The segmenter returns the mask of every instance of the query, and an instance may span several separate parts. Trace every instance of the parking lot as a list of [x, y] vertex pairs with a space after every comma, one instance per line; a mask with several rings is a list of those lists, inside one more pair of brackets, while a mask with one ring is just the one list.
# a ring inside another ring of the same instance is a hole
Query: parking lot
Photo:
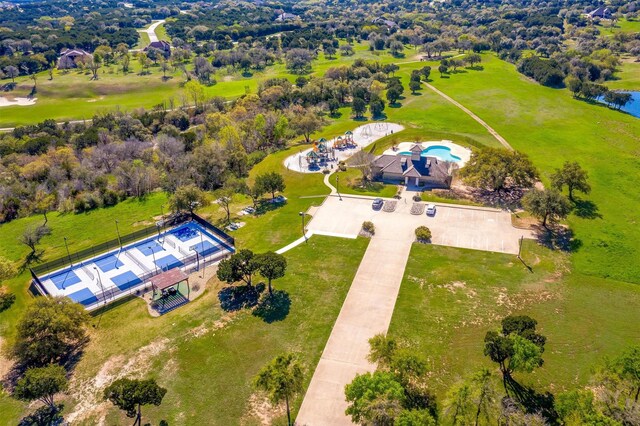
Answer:
[[308, 230], [318, 234], [353, 238], [357, 236], [364, 221], [372, 221], [376, 227], [376, 235], [384, 239], [401, 240], [413, 240], [415, 228], [425, 224], [431, 231], [433, 244], [497, 252], [517, 254], [520, 237], [531, 238], [530, 231], [518, 229], [512, 227], [509, 213], [493, 209], [446, 205], [437, 205], [437, 213], [433, 216], [410, 214], [412, 201], [398, 200], [396, 210], [392, 212], [376, 211], [372, 210], [372, 199], [347, 197], [343, 196], [342, 201], [336, 196], [330, 196], [313, 213], [313, 218], [308, 225]]

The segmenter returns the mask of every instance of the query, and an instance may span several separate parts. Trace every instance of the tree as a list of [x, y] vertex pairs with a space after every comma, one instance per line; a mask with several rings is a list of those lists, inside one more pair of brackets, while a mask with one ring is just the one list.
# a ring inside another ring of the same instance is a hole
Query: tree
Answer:
[[181, 186], [177, 188], [172, 196], [171, 196], [169, 201], [172, 211], [179, 212], [185, 210], [192, 214], [197, 207], [202, 206], [206, 203], [205, 193], [196, 186], [190, 183], [189, 185]]
[[558, 191], [554, 189], [548, 189], [542, 190], [532, 189], [522, 199], [522, 203], [525, 209], [534, 216], [542, 220], [542, 226], [547, 227], [547, 221], [556, 221], [565, 218], [571, 211], [571, 206], [567, 198]]
[[171, 66], [167, 60], [162, 57], [160, 61], [160, 67], [163, 73], [163, 79], [167, 80], [166, 74], [171, 68]]
[[411, 80], [409, 83], [409, 87], [411, 91], [412, 94], [414, 94], [418, 91], [420, 90], [421, 86], [420, 81]]
[[229, 223], [231, 222], [231, 205], [233, 201], [233, 196], [237, 191], [233, 188], [225, 184], [222, 188], [220, 188], [213, 192], [216, 202], [225, 212], [226, 218], [226, 222]]
[[483, 148], [483, 149], [472, 152], [471, 159], [460, 171], [460, 175], [467, 184], [493, 191], [500, 191], [512, 186], [528, 188], [532, 186], [537, 176], [537, 171], [527, 156], [517, 151], [510, 151], [498, 148]]
[[505, 391], [507, 391], [507, 382], [511, 380], [511, 376], [514, 371], [532, 372], [536, 368], [543, 364], [542, 355], [546, 338], [535, 331], [537, 322], [528, 316], [508, 316], [503, 319], [501, 332], [488, 331], [485, 336], [484, 354], [499, 365], [502, 374]]
[[253, 185], [243, 185], [244, 194], [250, 197], [252, 201], [253, 208], [257, 210], [258, 206], [257, 207], [258, 201], [262, 196], [264, 194], [264, 190], [261, 186], [254, 183]]
[[396, 104], [396, 103], [399, 99], [402, 93], [398, 87], [398, 86], [394, 85], [390, 87], [389, 87], [386, 94], [386, 97], [390, 104]]
[[4, 68], [6, 76], [12, 79], [12, 83], [15, 83], [15, 77], [19, 76], [19, 71], [17, 67], [10, 65]]
[[635, 402], [639, 402], [640, 392], [640, 346], [636, 346], [628, 349], [620, 356], [616, 362], [620, 375], [623, 379], [627, 380], [631, 387]]
[[357, 119], [362, 117], [366, 111], [366, 102], [361, 98], [356, 97], [352, 101], [352, 110], [354, 114]]
[[5, 258], [0, 255], [0, 281], [6, 280], [16, 275], [17, 274], [17, 270], [12, 262]]
[[579, 191], [587, 195], [591, 190], [591, 188], [587, 181], [588, 179], [588, 173], [586, 170], [582, 169], [578, 162], [572, 162], [566, 161], [561, 169], [557, 169], [551, 177], [552, 186], [559, 191], [566, 185], [568, 189], [570, 201], [574, 201], [573, 194], [574, 191]]
[[49, 227], [45, 225], [40, 225], [38, 226], [31, 226], [27, 227], [23, 233], [20, 238], [20, 242], [25, 245], [31, 249], [31, 254], [35, 254], [37, 245], [38, 245], [43, 237], [50, 234], [51, 232]]
[[565, 84], [568, 89], [572, 92], [574, 98], [577, 98], [581, 92], [582, 86], [582, 82], [579, 78], [572, 76], [568, 76], [565, 80]]
[[472, 53], [467, 55], [464, 59], [469, 65], [469, 66], [473, 67], [477, 64], [479, 64], [482, 60], [482, 56], [476, 53]]
[[310, 71], [313, 57], [310, 51], [306, 49], [298, 48], [294, 48], [288, 50], [285, 56], [286, 63], [286, 67], [293, 73], [298, 74], [302, 74]]
[[380, 117], [383, 113], [385, 108], [385, 104], [383, 100], [379, 97], [376, 95], [372, 95], [372, 99], [371, 99], [369, 108], [372, 116], [373, 118]]
[[428, 242], [432, 239], [432, 234], [429, 228], [425, 226], [418, 226], [420, 227], [416, 228], [415, 233], [417, 241], [422, 242]]
[[492, 380], [492, 374], [490, 370], [486, 368], [483, 368], [472, 376], [471, 380], [473, 392], [474, 402], [476, 406], [475, 415], [475, 426], [479, 426], [480, 417], [483, 416], [489, 425], [491, 422], [491, 410], [496, 399], [496, 394]]
[[286, 354], [278, 356], [274, 359], [259, 372], [255, 379], [255, 386], [268, 394], [269, 398], [274, 405], [284, 401], [286, 405], [288, 425], [292, 425], [289, 403], [292, 398], [297, 394], [303, 390], [303, 372], [301, 366], [292, 354]]
[[389, 48], [389, 52], [390, 52], [392, 56], [397, 57], [402, 56], [402, 53], [404, 49], [404, 45], [399, 41], [395, 40], [390, 43]]
[[443, 75], [447, 73], [448, 71], [448, 66], [443, 63], [441, 63], [438, 68], [438, 70], [442, 79]]
[[420, 71], [425, 81], [428, 81], [430, 76], [431, 71], [431, 67], [429, 66], [424, 66], [426, 67], [422, 67]]
[[244, 281], [250, 288], [252, 285], [253, 274], [259, 269], [259, 264], [256, 257], [252, 251], [247, 249], [242, 249], [232, 255], [227, 259], [222, 260], [218, 267], [217, 274], [217, 278], [221, 281], [231, 284], [240, 281]]
[[142, 417], [141, 408], [145, 405], [154, 405], [159, 406], [168, 390], [159, 386], [154, 379], [138, 380], [124, 378], [115, 381], [104, 390], [104, 399], [111, 401], [115, 406], [124, 411], [128, 417], [135, 418], [133, 426], [142, 425]]
[[357, 374], [353, 381], [345, 387], [345, 397], [349, 404], [345, 414], [350, 415], [354, 423], [367, 424], [393, 425], [393, 419], [397, 417], [402, 410], [402, 405], [405, 399], [404, 389], [393, 374], [388, 372], [376, 371], [375, 373]]
[[474, 409], [471, 397], [471, 389], [467, 383], [462, 382], [453, 387], [448, 393], [445, 405], [445, 412], [449, 418], [453, 426], [460, 425], [467, 425], [471, 423], [471, 417]]
[[311, 134], [321, 129], [324, 124], [324, 120], [314, 111], [310, 109], [307, 109], [299, 113], [292, 114], [289, 120], [290, 127], [296, 134], [304, 136], [306, 144], [311, 142]]
[[395, 339], [388, 337], [384, 334], [381, 333], [374, 336], [368, 340], [370, 347], [370, 351], [367, 357], [368, 360], [372, 363], [378, 364], [380, 368], [386, 369], [390, 368], [397, 351], [398, 345]]
[[16, 342], [13, 349], [15, 357], [26, 366], [42, 366], [65, 359], [72, 351], [85, 341], [86, 335], [85, 327], [89, 317], [82, 305], [72, 302], [69, 298], [55, 297], [43, 297], [38, 299], [25, 310], [24, 314], [18, 322]]
[[395, 421], [394, 426], [436, 426], [437, 422], [436, 421], [428, 410], [408, 410], [404, 409], [399, 415]]
[[33, 401], [38, 400], [55, 410], [56, 406], [54, 400], [55, 394], [66, 391], [68, 387], [68, 383], [65, 370], [62, 366], [56, 365], [50, 365], [46, 367], [29, 368], [21, 379], [19, 379], [14, 390], [14, 396], [18, 399], [25, 401]]
[[285, 190], [286, 186], [284, 179], [282, 175], [276, 172], [268, 172], [261, 174], [257, 175], [255, 179], [255, 184], [265, 193], [272, 193], [272, 199], [275, 199], [275, 192], [282, 192]]
[[272, 280], [283, 277], [285, 274], [287, 266], [286, 258], [282, 255], [274, 252], [265, 252], [267, 253], [260, 254], [256, 256], [256, 261], [258, 264], [258, 270], [261, 275], [268, 280], [268, 286], [269, 294], [273, 295], [272, 286]]

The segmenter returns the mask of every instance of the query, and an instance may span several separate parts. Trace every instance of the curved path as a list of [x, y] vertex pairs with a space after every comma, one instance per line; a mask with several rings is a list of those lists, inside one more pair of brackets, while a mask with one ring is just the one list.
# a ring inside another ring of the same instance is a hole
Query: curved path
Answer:
[[424, 83], [427, 87], [451, 103], [459, 108], [466, 113], [472, 118], [486, 129], [489, 133], [493, 135], [495, 139], [503, 145], [506, 149], [513, 150], [511, 146], [504, 137], [503, 137], [483, 120], [474, 113], [464, 106], [452, 98], [430, 84], [428, 83]]
[[163, 19], [161, 20], [153, 21], [153, 22], [148, 28], [144, 30], [140, 30], [140, 32], [146, 32], [149, 38], [150, 42], [150, 43], [159, 41], [159, 39], [155, 31], [157, 27], [165, 23], [167, 21]]

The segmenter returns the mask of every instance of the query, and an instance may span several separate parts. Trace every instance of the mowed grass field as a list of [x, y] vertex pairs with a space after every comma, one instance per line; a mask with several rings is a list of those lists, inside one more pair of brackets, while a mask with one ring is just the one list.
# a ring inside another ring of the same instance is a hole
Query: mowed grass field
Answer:
[[532, 268], [531, 272], [513, 255], [417, 244], [413, 245], [396, 305], [389, 333], [428, 358], [430, 369], [430, 383], [441, 399], [453, 383], [485, 366], [499, 374], [495, 364], [483, 355], [483, 339], [487, 331], [499, 328], [501, 318], [510, 314], [528, 315], [538, 320], [538, 328], [547, 338], [543, 367], [530, 374], [516, 373], [516, 379], [533, 386], [540, 392], [549, 390], [554, 393], [587, 383], [594, 367], [600, 364], [605, 356], [613, 356], [640, 339], [638, 324], [640, 308], [640, 289], [638, 285], [591, 277], [571, 271], [569, 255], [551, 252], [531, 241], [525, 241], [522, 259]]
[[[155, 65], [149, 68], [150, 73], [142, 75], [140, 64], [132, 53], [129, 74], [123, 74], [119, 64], [101, 68], [98, 80], [92, 80], [90, 71], [73, 70], [66, 72], [55, 70], [53, 80], [49, 80], [48, 72], [39, 72], [37, 83], [36, 104], [29, 106], [9, 106], [0, 108], [0, 128], [36, 123], [48, 118], [60, 121], [91, 119], [96, 112], [115, 109], [130, 110], [141, 107], [150, 108], [161, 104], [169, 107], [171, 99], [176, 107], [190, 102], [182, 89], [185, 81], [184, 75], [177, 70], [166, 74], [171, 78], [164, 80], [159, 66]], [[284, 63], [278, 63], [262, 71], [256, 71], [249, 75], [244, 75], [239, 71], [221, 69], [214, 76], [217, 83], [205, 87], [205, 93], [209, 96], [220, 96], [231, 99], [249, 92], [256, 92], [260, 81], [274, 77], [284, 77], [294, 81], [296, 76], [289, 74]], [[338, 56], [328, 59], [321, 54], [314, 63], [312, 75], [322, 75], [329, 67], [352, 62], [356, 56], [344, 57]], [[33, 87], [33, 81], [24, 76], [16, 79], [16, 89], [1, 94], [9, 98], [29, 96]], [[354, 46], [358, 58], [379, 60], [384, 63], [399, 61], [386, 53], [368, 52], [366, 44], [359, 44]], [[160, 26], [156, 31], [161, 39], [166, 38], [165, 26]], [[140, 48], [148, 44], [148, 36], [142, 32]], [[411, 61], [416, 52], [408, 51], [406, 57], [400, 61]], [[2, 80], [3, 85], [11, 80]], [[191, 64], [186, 67], [191, 70]]]

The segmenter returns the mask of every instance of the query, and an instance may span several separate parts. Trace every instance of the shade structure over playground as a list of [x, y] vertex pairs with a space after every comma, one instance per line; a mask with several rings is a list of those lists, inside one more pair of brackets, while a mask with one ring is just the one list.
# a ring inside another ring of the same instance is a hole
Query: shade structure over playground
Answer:
[[174, 268], [153, 277], [151, 280], [152, 285], [158, 290], [163, 290], [173, 286], [179, 283], [188, 279], [188, 275], [184, 272], [178, 268]]

